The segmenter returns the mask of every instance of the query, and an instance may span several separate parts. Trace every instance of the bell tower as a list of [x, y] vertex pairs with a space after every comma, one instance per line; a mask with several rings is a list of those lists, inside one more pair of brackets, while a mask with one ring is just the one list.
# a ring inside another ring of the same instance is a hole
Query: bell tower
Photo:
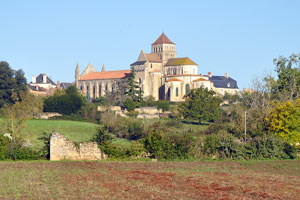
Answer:
[[171, 58], [176, 58], [176, 44], [171, 41], [163, 32], [156, 41], [151, 45], [153, 47], [151, 48], [152, 52], [150, 53], [158, 54], [160, 58], [162, 61], [163, 65]]

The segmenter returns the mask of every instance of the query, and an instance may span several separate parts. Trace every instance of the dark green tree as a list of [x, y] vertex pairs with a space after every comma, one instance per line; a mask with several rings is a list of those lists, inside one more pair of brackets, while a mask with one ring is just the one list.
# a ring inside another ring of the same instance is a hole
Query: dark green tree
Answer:
[[24, 72], [21, 70], [15, 71], [11, 68], [7, 62], [3, 61], [1, 62], [0, 63], [0, 107], [1, 107], [5, 104], [11, 104], [16, 102], [17, 101], [21, 100], [21, 96], [20, 94], [27, 90], [26, 85], [26, 79], [24, 76]]
[[221, 111], [220, 106], [221, 100], [219, 97], [215, 96], [215, 92], [211, 90], [210, 91], [206, 88], [197, 88], [199, 89], [194, 89], [190, 90], [188, 94], [185, 97], [185, 102], [179, 104], [178, 107], [179, 114], [185, 119], [190, 120], [198, 120], [200, 124], [203, 121], [214, 121], [218, 119], [221, 115]]
[[138, 82], [135, 81], [135, 74], [136, 76], [133, 66], [131, 69], [131, 73], [127, 80], [127, 87], [128, 87], [126, 91], [125, 90], [125, 94], [131, 98], [135, 102], [143, 102], [143, 92]]
[[76, 87], [75, 86], [71, 86], [66, 90], [66, 94], [51, 96], [44, 100], [44, 112], [57, 112], [62, 114], [69, 115], [73, 113], [75, 113], [85, 104], [84, 97], [78, 92]]

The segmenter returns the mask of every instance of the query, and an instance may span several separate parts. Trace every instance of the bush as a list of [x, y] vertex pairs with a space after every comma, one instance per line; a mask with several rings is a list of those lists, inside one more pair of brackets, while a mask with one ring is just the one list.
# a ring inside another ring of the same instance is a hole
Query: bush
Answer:
[[225, 159], [240, 159], [244, 158], [244, 146], [240, 143], [238, 139], [229, 134], [225, 131], [221, 131], [217, 134], [213, 134], [206, 137], [204, 143], [204, 151], [206, 155], [211, 156], [217, 156], [218, 158]]
[[42, 153], [27, 147], [23, 147], [19, 140], [16, 143], [10, 142], [7, 147], [6, 155], [6, 159], [13, 160], [37, 160], [42, 158], [41, 154]]
[[124, 102], [123, 104], [124, 106], [128, 111], [129, 112], [130, 112], [134, 111], [137, 106], [137, 103], [130, 98], [127, 98]]
[[9, 138], [4, 136], [5, 135], [0, 134], [0, 160], [4, 160], [6, 159], [6, 155], [9, 142], [10, 144], [10, 140]]
[[114, 140], [108, 141], [101, 147], [102, 149], [109, 157], [114, 158], [124, 158], [133, 157], [137, 158], [142, 157], [145, 152], [145, 149], [143, 148], [143, 144], [137, 141], [131, 141], [124, 139], [116, 139]]
[[161, 130], [153, 129], [143, 140], [145, 149], [149, 152], [151, 157], [153, 158], [164, 159], [184, 159], [189, 158], [194, 145], [194, 140], [190, 134], [166, 134], [161, 131]]
[[162, 109], [163, 112], [165, 112], [169, 110], [170, 102], [166, 100], [159, 100], [157, 103], [157, 109]]
[[272, 135], [266, 135], [262, 136], [258, 136], [248, 142], [245, 147], [246, 149], [246, 153], [245, 157], [248, 159], [295, 159], [297, 155], [297, 150], [291, 145], [276, 137]]
[[60, 95], [51, 96], [44, 100], [44, 112], [57, 112], [61, 114], [68, 115], [75, 113], [84, 105], [84, 97], [78, 93], [76, 88], [75, 86], [71, 86], [66, 90], [66, 94]]
[[205, 138], [204, 145], [204, 154], [209, 157], [217, 157], [223, 159], [295, 159], [297, 155], [297, 150], [291, 145], [272, 135], [268, 135], [258, 136], [246, 142], [246, 144], [241, 142], [236, 138], [230, 134], [223, 131], [222, 133], [209, 135]]
[[94, 141], [98, 143], [99, 146], [100, 144], [100, 146], [106, 143], [107, 141], [112, 139], [112, 138], [108, 132], [107, 131], [105, 127], [101, 126], [98, 130], [98, 132], [95, 136], [93, 140]]

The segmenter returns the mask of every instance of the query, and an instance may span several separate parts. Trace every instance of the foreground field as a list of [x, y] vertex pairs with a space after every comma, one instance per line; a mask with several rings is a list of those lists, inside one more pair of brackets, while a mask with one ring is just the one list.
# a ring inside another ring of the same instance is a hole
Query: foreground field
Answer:
[[300, 160], [292, 161], [262, 161], [240, 162], [160, 162], [156, 163], [146, 162], [73, 162], [69, 161], [63, 162], [36, 161], [30, 162], [0, 162], [0, 199], [224, 199], [300, 199]]

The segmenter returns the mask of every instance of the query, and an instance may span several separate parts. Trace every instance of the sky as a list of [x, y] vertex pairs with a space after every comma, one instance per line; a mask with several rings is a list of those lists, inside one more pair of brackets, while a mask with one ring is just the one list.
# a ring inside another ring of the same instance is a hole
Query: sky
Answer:
[[26, 78], [30, 83], [32, 75], [38, 75], [44, 72], [55, 81], [70, 82], [75, 81], [75, 68], [78, 61], [81, 73], [90, 62], [99, 72], [104, 64], [107, 70], [116, 70], [129, 69], [130, 64], [136, 61], [141, 50], [150, 53], [152, 43], [164, 32], [172, 42], [176, 43], [177, 57], [189, 57], [199, 65], [199, 73], [206, 74], [211, 71], [213, 75], [224, 75], [227, 71], [229, 76], [236, 80], [240, 89], [250, 87], [253, 79], [274, 71], [273, 59], [282, 56], [288, 56], [294, 53], [300, 53], [300, 0], [218, 0], [205, 1], [199, 0], [187, 0], [183, 1], [171, 0], [134, 1], [114, 0], [106, 1], [94, 0], [53, 0], [49, 1], [33, 0], [0, 0], [0, 61], [7, 61], [13, 69], [22, 69], [25, 73]]

